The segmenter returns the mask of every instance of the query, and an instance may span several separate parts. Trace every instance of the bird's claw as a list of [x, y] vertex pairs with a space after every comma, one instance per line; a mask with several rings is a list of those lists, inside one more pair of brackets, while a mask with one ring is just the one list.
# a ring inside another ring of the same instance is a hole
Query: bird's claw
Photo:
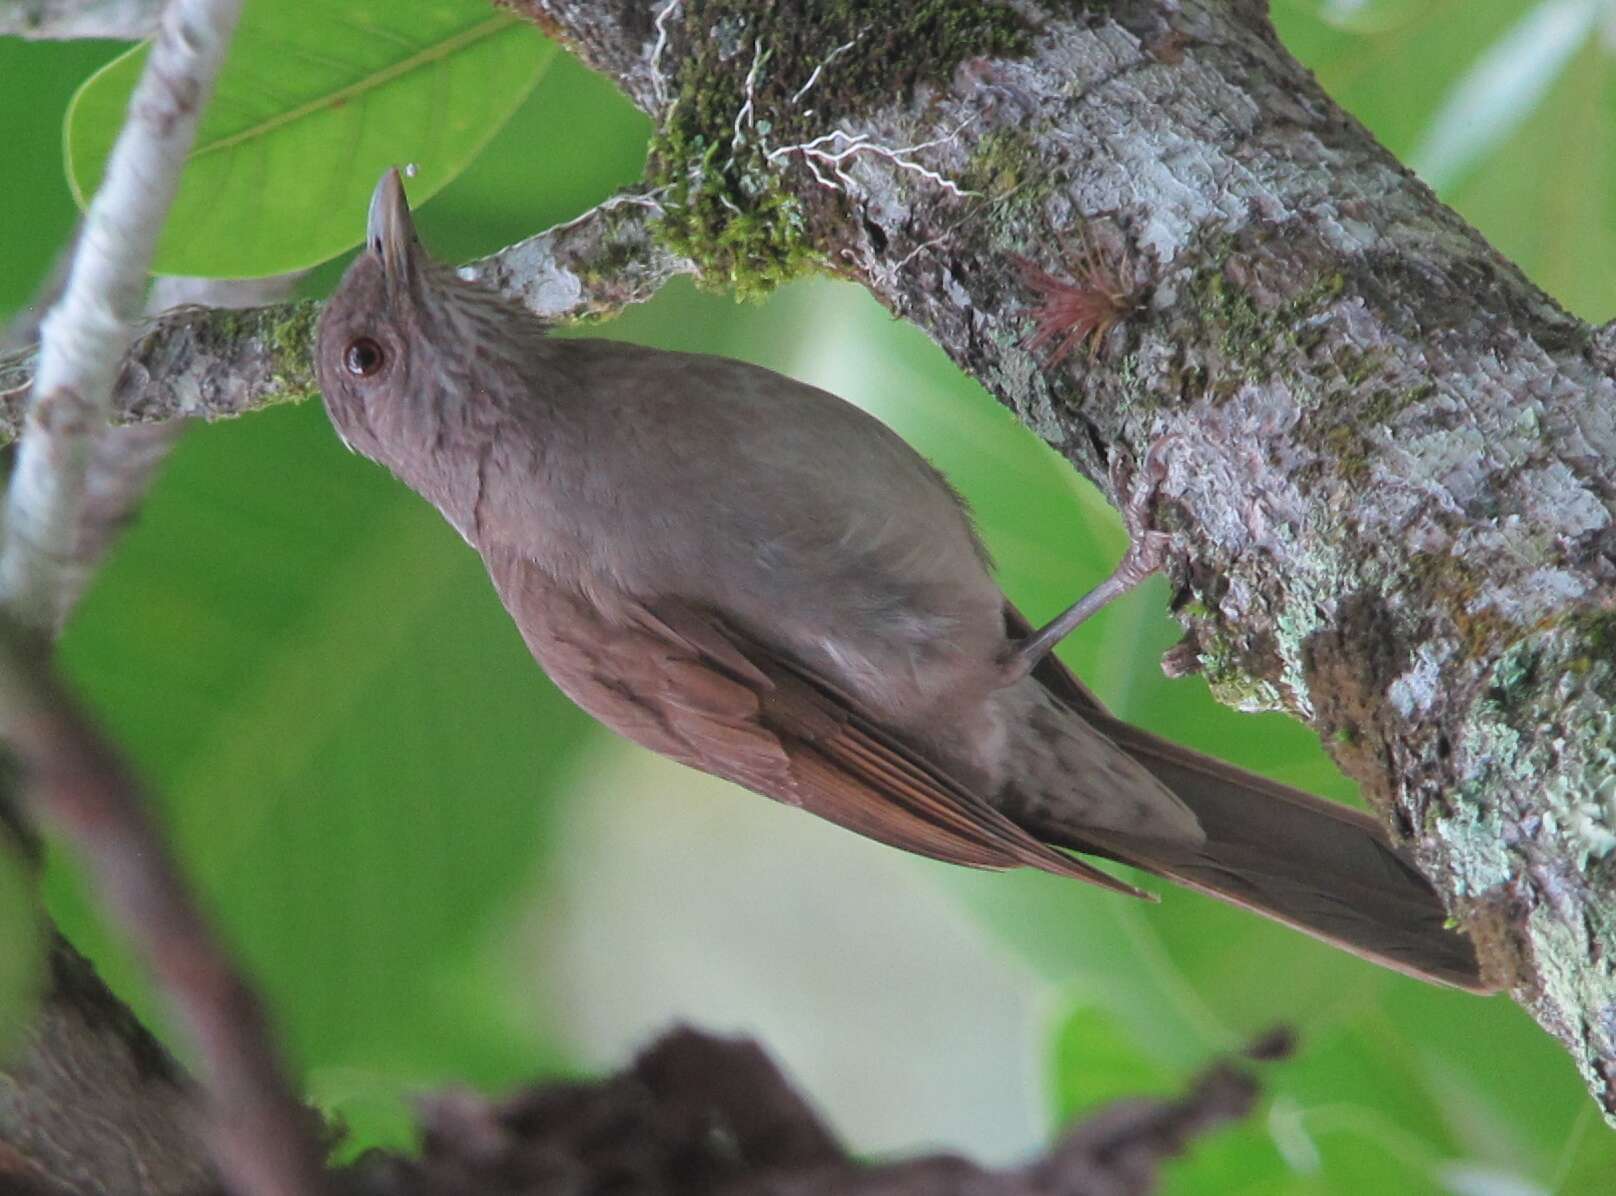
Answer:
[[1171, 534], [1151, 528], [1150, 523], [1159, 491], [1169, 472], [1169, 452], [1180, 439], [1177, 435], [1168, 434], [1156, 438], [1147, 447], [1142, 465], [1136, 472], [1131, 458], [1119, 452], [1113, 456], [1110, 469], [1110, 481], [1129, 540], [1129, 545], [1115, 575], [1126, 584], [1136, 584], [1161, 568], [1171, 541]]
[[1131, 467], [1119, 454], [1112, 463], [1111, 480], [1129, 536], [1129, 546], [1117, 568], [1105, 580], [1037, 632], [1014, 644], [1001, 662], [1002, 685], [1013, 684], [1030, 673], [1055, 645], [1091, 615], [1160, 569], [1172, 537], [1147, 526], [1158, 490], [1168, 471], [1164, 452], [1174, 438], [1161, 436], [1148, 449], [1137, 479]]

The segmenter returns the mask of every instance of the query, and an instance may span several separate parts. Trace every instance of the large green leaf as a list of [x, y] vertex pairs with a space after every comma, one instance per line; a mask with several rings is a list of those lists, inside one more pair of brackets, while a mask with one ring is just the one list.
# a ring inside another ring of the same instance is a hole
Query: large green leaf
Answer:
[[[411, 197], [417, 203], [438, 191], [469, 163], [521, 103], [553, 56], [555, 48], [527, 25], [476, 0], [383, 4], [368, 0], [256, 0], [248, 5], [214, 98], [204, 116], [153, 268], [162, 273], [246, 278], [313, 266], [362, 240], [367, 199], [381, 171], [391, 164], [412, 163]], [[112, 61], [84, 84], [68, 112], [64, 149], [71, 183], [81, 207], [96, 188], [147, 54], [143, 45]]]

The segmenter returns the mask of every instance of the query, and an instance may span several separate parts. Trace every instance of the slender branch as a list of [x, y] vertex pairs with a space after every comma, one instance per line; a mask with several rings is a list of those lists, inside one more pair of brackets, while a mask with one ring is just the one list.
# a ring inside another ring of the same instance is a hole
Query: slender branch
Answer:
[[[123, 362], [113, 391], [111, 419], [118, 424], [148, 423], [183, 416], [217, 420], [307, 397], [316, 387], [310, 354], [319, 307], [315, 301], [297, 301], [239, 312], [210, 308], [178, 308], [140, 326]], [[15, 439], [22, 430], [26, 399], [33, 381], [39, 350], [33, 347], [0, 358], [0, 443]]]
[[159, 0], [0, 0], [0, 36], [10, 35], [32, 40], [104, 39], [139, 40], [150, 36], [157, 25], [162, 6]]
[[84, 479], [95, 431], [106, 423], [119, 364], [128, 343], [128, 326], [138, 312], [152, 255], [204, 106], [212, 89], [240, 12], [241, 0], [174, 0], [167, 9], [99, 189], [86, 216], [64, 294], [44, 321], [39, 365], [29, 406], [28, 434], [18, 456], [5, 503], [5, 543], [0, 552], [0, 605], [31, 627], [51, 630], [60, 619], [61, 558], [71, 552], [84, 496]]
[[[113, 393], [111, 418], [117, 423], [144, 423], [187, 415], [211, 421], [306, 398], [318, 391], [311, 358], [319, 303], [300, 301], [238, 311], [201, 308], [178, 309], [142, 326], [126, 355]], [[599, 318], [646, 300], [675, 276], [693, 273], [693, 264], [652, 240], [655, 204], [640, 192], [628, 192], [604, 203], [577, 219], [527, 239], [464, 268], [464, 273], [508, 294], [541, 316], [558, 321]], [[38, 351], [26, 350], [0, 356], [0, 445], [18, 435], [25, 396], [34, 380]]]
[[91, 727], [49, 673], [36, 642], [0, 636], [0, 729], [28, 772], [26, 791], [34, 818], [68, 838], [85, 857], [106, 910], [120, 924], [174, 1004], [195, 1048], [210, 1107], [212, 1144], [221, 1170], [242, 1196], [308, 1196], [325, 1190], [317, 1127], [282, 1075], [262, 1009], [205, 923], [168, 850], [146, 812], [150, 804], [112, 748]]

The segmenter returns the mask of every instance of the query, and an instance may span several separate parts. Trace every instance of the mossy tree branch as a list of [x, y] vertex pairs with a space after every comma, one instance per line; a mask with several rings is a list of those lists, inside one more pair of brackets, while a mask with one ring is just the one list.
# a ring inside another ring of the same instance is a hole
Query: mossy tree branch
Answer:
[[[1616, 1110], [1616, 901], [1616, 409], [1614, 342], [1546, 297], [1335, 105], [1277, 41], [1260, 0], [1113, 0], [1109, 4], [841, 3], [786, 10], [762, 0], [659, 0], [657, 4], [507, 0], [610, 77], [657, 122], [650, 181], [664, 188], [662, 235], [715, 285], [752, 293], [815, 268], [853, 278], [924, 331], [1077, 467], [1103, 484], [1106, 459], [1172, 437], [1160, 522], [1171, 532], [1187, 649], [1224, 700], [1247, 709], [1283, 709], [1307, 721], [1407, 839], [1496, 974], [1573, 1055], [1608, 1117]], [[1094, 346], [1094, 352], [1039, 355], [1028, 344]]]

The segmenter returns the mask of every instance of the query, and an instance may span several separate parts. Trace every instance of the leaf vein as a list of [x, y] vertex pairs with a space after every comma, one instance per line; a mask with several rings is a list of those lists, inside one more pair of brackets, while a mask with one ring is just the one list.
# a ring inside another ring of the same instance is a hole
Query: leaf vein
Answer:
[[507, 15], [500, 15], [478, 24], [346, 86], [291, 108], [255, 125], [197, 147], [189, 157], [191, 162], [262, 136], [324, 108], [332, 107], [353, 98], [363, 96], [424, 65], [444, 58], [517, 24], [516, 19]]

